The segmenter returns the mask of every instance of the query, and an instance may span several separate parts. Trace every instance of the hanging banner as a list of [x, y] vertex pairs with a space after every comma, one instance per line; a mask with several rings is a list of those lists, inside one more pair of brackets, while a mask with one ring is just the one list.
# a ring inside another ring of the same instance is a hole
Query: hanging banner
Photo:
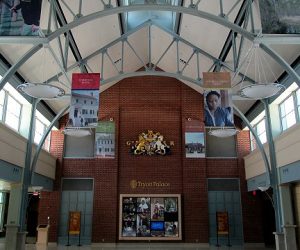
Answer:
[[79, 211], [70, 211], [69, 214], [69, 231], [68, 231], [70, 235], [76, 235], [80, 234], [81, 217], [81, 212]]
[[229, 226], [228, 213], [226, 212], [216, 212], [217, 231], [217, 234], [220, 235], [228, 235], [229, 233]]
[[4, 0], [0, 2], [1, 17], [0, 20], [0, 36], [39, 36], [42, 0]]
[[203, 122], [196, 120], [187, 120], [185, 123], [185, 150], [186, 158], [204, 158], [205, 156], [205, 141], [204, 124]]
[[203, 72], [203, 88], [216, 89], [227, 89], [231, 88], [231, 77], [229, 72]]
[[230, 95], [228, 90], [222, 90], [217, 89], [213, 90], [206, 90], [204, 93], [204, 102], [205, 116], [204, 123], [205, 121], [205, 126], [212, 127], [234, 127], [233, 114], [232, 100], [231, 95]]
[[70, 110], [68, 126], [73, 127], [96, 127], [98, 120], [99, 97], [100, 77], [100, 73], [74, 73], [72, 76], [72, 89]]
[[98, 124], [96, 128], [95, 139], [95, 156], [99, 158], [114, 158], [115, 156], [115, 123], [110, 121], [100, 121], [102, 122], [98, 122]]
[[262, 1], [258, 1], [260, 10], [261, 23], [262, 27], [262, 33], [267, 34], [300, 34], [300, 2], [296, 0], [287, 0], [281, 1], [267, 0]]

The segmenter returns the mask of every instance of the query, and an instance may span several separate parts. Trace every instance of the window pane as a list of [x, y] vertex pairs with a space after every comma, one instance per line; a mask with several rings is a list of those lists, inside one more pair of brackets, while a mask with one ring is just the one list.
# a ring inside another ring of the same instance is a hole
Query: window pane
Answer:
[[296, 122], [295, 108], [293, 95], [292, 95], [286, 99], [280, 106], [281, 114], [281, 122], [283, 131], [295, 124]]
[[8, 94], [7, 103], [6, 113], [5, 120], [5, 124], [18, 131], [20, 118], [21, 108], [21, 104], [9, 95]]
[[294, 110], [294, 107], [293, 96], [291, 96], [284, 102], [286, 113], [287, 114]]
[[45, 127], [45, 126], [40, 120], [36, 118], [35, 123], [35, 132], [34, 141], [37, 145], [39, 143], [44, 133]]
[[4, 104], [5, 94], [4, 90], [1, 90], [0, 93], [0, 120], [2, 120], [3, 114], [3, 108]]
[[296, 122], [295, 113], [294, 111], [290, 113], [286, 116], [287, 124], [287, 128], [288, 128], [295, 124]]

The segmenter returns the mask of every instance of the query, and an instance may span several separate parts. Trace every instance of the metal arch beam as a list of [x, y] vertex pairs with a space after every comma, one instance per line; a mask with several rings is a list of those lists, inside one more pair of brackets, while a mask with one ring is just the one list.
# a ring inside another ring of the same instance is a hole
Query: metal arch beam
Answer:
[[[131, 6], [126, 6], [110, 8], [100, 11], [91, 14], [77, 19], [70, 23], [49, 34], [48, 38], [49, 42], [56, 38], [62, 34], [78, 26], [98, 18], [120, 13], [127, 12], [143, 10], [157, 10], [157, 5], [129, 5]], [[190, 8], [182, 7], [178, 6], [160, 5], [159, 7], [161, 11], [167, 11], [178, 12], [206, 19], [219, 24], [232, 30], [242, 35], [251, 41], [255, 40], [256, 36], [237, 25], [221, 17], [217, 16], [201, 11]], [[12, 67], [8, 71], [0, 83], [0, 90], [3, 86], [3, 82], [6, 82], [16, 71], [28, 58], [28, 54], [32, 55], [41, 48], [41, 44], [37, 45], [27, 53]], [[261, 44], [261, 47], [273, 58], [279, 63], [299, 82], [299, 77], [295, 71], [274, 51], [270, 49], [267, 45]]]
[[[98, 18], [120, 13], [138, 11], [157, 10], [158, 5], [131, 5], [129, 6], [123, 6], [110, 8], [90, 14], [82, 17], [73, 21], [73, 22], [69, 23], [62, 27], [52, 33], [50, 33], [48, 37], [49, 41], [53, 40], [58, 36], [78, 26]], [[253, 41], [256, 36], [254, 34], [227, 20], [222, 17], [216, 16], [212, 14], [206, 12], [185, 7], [177, 6], [163, 5], [159, 5], [159, 11], [168, 11], [181, 13], [203, 18], [212, 22], [217, 23], [234, 31], [244, 36], [249, 40]]]
[[36, 151], [33, 157], [33, 158], [30, 169], [31, 169], [30, 172], [31, 180], [31, 184], [33, 184], [33, 180], [35, 171], [36, 169], [36, 165], [38, 158], [40, 152], [45, 141], [47, 137], [54, 125], [62, 116], [69, 108], [70, 106], [69, 104], [68, 106], [62, 109], [56, 116], [52, 121], [43, 135], [36, 149]]
[[177, 73], [173, 73], [161, 71], [149, 70], [147, 71], [139, 71], [126, 73], [120, 74], [118, 75], [102, 81], [102, 85], [106, 84], [110, 82], [121, 80], [125, 78], [134, 77], [144, 76], [146, 75], [157, 76], [161, 76], [174, 78], [183, 80], [191, 82], [200, 87], [201, 81], [196, 80], [182, 75]]
[[5, 83], [14, 75], [18, 68], [26, 62], [29, 58], [43, 47], [43, 44], [39, 44], [34, 46], [30, 49], [11, 67], [9, 69], [4, 75], [2, 79], [0, 81], [0, 90], [4, 87]]
[[284, 68], [285, 68], [288, 73], [294, 78], [298, 86], [300, 87], [300, 77], [292, 67], [277, 53], [270, 47], [267, 45], [263, 43], [260, 43], [260, 47], [268, 54], [278, 63]]
[[[218, 61], [218, 59], [207, 52], [199, 48], [193, 44], [177, 35], [177, 34], [171, 31], [166, 29], [158, 24], [154, 23], [150, 20], [149, 20], [138, 26], [132, 30], [124, 34], [118, 38], [101, 48], [92, 53], [83, 59], [83, 61], [87, 61], [96, 56], [102, 53], [103, 53], [112, 46], [122, 41], [126, 40], [129, 36], [138, 31], [146, 27], [153, 26], [157, 27], [171, 36], [175, 39], [182, 42], [183, 43], [190, 47], [195, 51], [197, 51], [209, 59], [214, 61]], [[254, 80], [246, 76], [240, 72], [238, 72], [238, 74], [248, 81], [254, 83]], [[47, 82], [50, 82], [60, 76], [64, 74], [63, 73], [59, 73], [52, 77], [47, 80]], [[201, 83], [201, 79], [197, 76], [197, 80], [190, 78], [188, 80], [198, 84]], [[78, 62], [67, 68], [67, 72], [74, 69], [74, 68], [78, 66]], [[230, 70], [230, 71], [234, 71], [227, 64], [220, 62], [222, 66]], [[115, 79], [120, 79], [124, 78], [122, 76], [119, 76]], [[103, 79], [102, 83], [107, 83], [108, 81]], [[157, 65], [157, 63], [153, 66], [153, 70]], [[114, 78], [115, 77], [111, 78], [109, 79], [114, 79]], [[197, 70], [198, 68], [200, 66], [197, 66]], [[171, 42], [174, 43], [174, 40]], [[145, 65], [144, 66], [146, 69]]]
[[249, 121], [239, 109], [233, 104], [232, 103], [234, 110], [238, 113], [240, 117], [245, 123], [253, 135], [256, 141], [256, 143], [261, 153], [264, 163], [267, 177], [267, 181], [266, 185], [269, 186], [271, 185], [271, 179], [270, 164], [263, 146], [256, 132], [252, 126]]

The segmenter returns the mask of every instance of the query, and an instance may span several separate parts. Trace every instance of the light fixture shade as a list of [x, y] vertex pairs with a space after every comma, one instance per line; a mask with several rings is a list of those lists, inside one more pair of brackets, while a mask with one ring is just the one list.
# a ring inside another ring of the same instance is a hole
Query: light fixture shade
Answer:
[[65, 128], [62, 132], [66, 135], [72, 136], [75, 137], [83, 137], [91, 135], [92, 133], [90, 129], [85, 129], [77, 127], [68, 127], [70, 128]]
[[210, 136], [211, 135], [217, 137], [224, 138], [232, 136], [236, 134], [237, 132], [238, 131], [234, 128], [221, 128], [217, 129], [213, 129], [208, 132]]
[[283, 85], [274, 83], [269, 83], [271, 84], [253, 84], [246, 86], [239, 91], [240, 96], [251, 99], [254, 99], [258, 100], [268, 98], [273, 96], [277, 94], [283, 89], [285, 88]]
[[20, 91], [30, 96], [35, 98], [46, 99], [51, 99], [59, 97], [64, 95], [65, 93], [65, 91], [64, 90], [60, 88], [49, 84], [29, 83], [25, 83], [20, 85], [16, 88]]

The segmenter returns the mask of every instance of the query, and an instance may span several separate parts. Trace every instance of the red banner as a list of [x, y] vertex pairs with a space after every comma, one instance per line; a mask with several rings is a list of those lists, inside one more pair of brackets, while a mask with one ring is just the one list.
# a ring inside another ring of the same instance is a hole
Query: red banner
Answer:
[[98, 90], [100, 85], [100, 73], [73, 73], [72, 76], [72, 90]]

